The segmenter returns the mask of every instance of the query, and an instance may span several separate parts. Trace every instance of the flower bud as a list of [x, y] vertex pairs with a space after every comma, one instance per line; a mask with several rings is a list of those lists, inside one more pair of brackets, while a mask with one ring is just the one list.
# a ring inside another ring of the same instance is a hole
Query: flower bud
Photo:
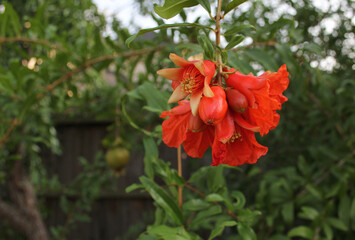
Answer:
[[236, 89], [235, 89], [230, 88], [226, 90], [226, 94], [229, 106], [233, 111], [238, 112], [240, 113], [245, 111], [246, 110], [248, 106], [248, 102], [246, 97]]
[[228, 108], [228, 104], [226, 100], [226, 95], [223, 89], [219, 86], [215, 86], [210, 88], [214, 94], [214, 97], [207, 97], [205, 96], [201, 99], [199, 107], [199, 113], [201, 120], [207, 124], [212, 125], [214, 125], [220, 123], [223, 119], [226, 113]]

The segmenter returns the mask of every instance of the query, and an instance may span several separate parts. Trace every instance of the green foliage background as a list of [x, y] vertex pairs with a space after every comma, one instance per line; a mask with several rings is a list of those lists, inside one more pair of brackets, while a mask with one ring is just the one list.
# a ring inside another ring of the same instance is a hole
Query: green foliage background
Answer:
[[[170, 239], [178, 234], [183, 239], [213, 238], [221, 235], [220, 239], [268, 239], [272, 240], [297, 239], [353, 239], [355, 228], [355, 116], [354, 14], [355, 3], [349, 0], [339, 1], [339, 7], [331, 5], [327, 12], [314, 6], [313, 1], [250, 1], [223, 19], [223, 31], [239, 29], [238, 34], [245, 37], [245, 41], [228, 52], [228, 64], [246, 74], [277, 70], [282, 64], [286, 64], [290, 73], [290, 85], [285, 95], [290, 99], [284, 104], [279, 126], [259, 141], [270, 148], [267, 156], [254, 165], [242, 166], [239, 170], [222, 167], [205, 167], [197, 169], [188, 181], [180, 178], [168, 163], [159, 159], [156, 144], [161, 142], [158, 113], [169, 108], [165, 102], [169, 94], [167, 82], [156, 75], [156, 70], [173, 66], [167, 58], [170, 51], [187, 57], [207, 50], [199, 45], [198, 36], [209, 36], [207, 30], [194, 28], [162, 29], [147, 39], [144, 34], [127, 47], [124, 42], [133, 33], [121, 26], [119, 20], [114, 20], [110, 26], [114, 33], [112, 37], [105, 34], [107, 24], [91, 0], [65, 1], [10, 1], [1, 1], [6, 10], [0, 14], [0, 136], [5, 136], [15, 118], [18, 123], [0, 151], [0, 178], [5, 185], [15, 160], [22, 156], [37, 191], [83, 191], [91, 200], [79, 205], [84, 207], [77, 212], [77, 221], [83, 221], [92, 203], [103, 187], [105, 181], [111, 177], [107, 168], [98, 161], [93, 167], [82, 162], [92, 174], [81, 177], [70, 187], [60, 186], [53, 176], [46, 176], [39, 150], [43, 144], [59, 154], [60, 148], [55, 129], [55, 119], [62, 118], [115, 119], [119, 107], [121, 121], [120, 134], [129, 143], [142, 140], [145, 150], [145, 175], [140, 178], [140, 183], [128, 189], [144, 189], [151, 194], [157, 207], [154, 223], [141, 235], [139, 239]], [[177, 195], [176, 187], [163, 188], [153, 181], [159, 177], [164, 183], [183, 186], [186, 182], [203, 193], [204, 197], [193, 191], [184, 190], [184, 211], [180, 211], [175, 200]], [[69, 230], [59, 227], [51, 230], [52, 237], [63, 239]], [[106, 82], [101, 71], [108, 69], [114, 76], [114, 86]], [[142, 13], [152, 13], [151, 1], [136, 1], [141, 3]], [[0, 237], [14, 237], [8, 225], [0, 229]], [[206, 12], [206, 17], [196, 18], [195, 23], [213, 26]], [[330, 33], [326, 29], [327, 19], [336, 18], [336, 26]], [[178, 14], [182, 22], [194, 9], [189, 8]], [[25, 146], [25, 157], [18, 154], [17, 149], [20, 143]], [[67, 75], [65, 80], [52, 89], [47, 87]], [[335, 61], [334, 67], [323, 63], [328, 56]], [[161, 25], [165, 21], [154, 15], [148, 16]], [[222, 209], [227, 209], [238, 215], [237, 220]], [[113, 124], [109, 141], [113, 141], [115, 125]], [[35, 67], [29, 67], [30, 58], [35, 58]], [[62, 209], [70, 209], [63, 198]], [[226, 42], [233, 41], [232, 37], [226, 35]], [[143, 109], [145, 117], [136, 116]], [[240, 26], [253, 25], [255, 29]]]

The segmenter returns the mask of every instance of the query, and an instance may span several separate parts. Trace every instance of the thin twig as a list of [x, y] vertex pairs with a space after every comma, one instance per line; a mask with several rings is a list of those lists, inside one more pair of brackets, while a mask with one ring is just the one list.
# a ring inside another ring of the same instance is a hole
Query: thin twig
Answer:
[[119, 129], [120, 117], [120, 113], [119, 104], [117, 104], [115, 108], [115, 128], [114, 130], [115, 138], [116, 140], [119, 136]]
[[[177, 156], [178, 170], [178, 174], [181, 178], [182, 176], [182, 166], [181, 149], [181, 145], [179, 145], [179, 147], [177, 149]], [[183, 189], [180, 185], [178, 188], [178, 201], [180, 209], [182, 208], [183, 200], [183, 194], [182, 196]]]
[[0, 149], [2, 146], [7, 140], [9, 136], [14, 129], [18, 124], [19, 123], [17, 118], [14, 118], [12, 121], [10, 126], [6, 132], [4, 136], [0, 141]]
[[[216, 38], [216, 43], [217, 47], [220, 47], [220, 40], [221, 36], [220, 23], [221, 18], [222, 0], [218, 0], [217, 10], [216, 17], [216, 26], [215, 30]], [[222, 72], [223, 66], [221, 54], [220, 50], [217, 49], [216, 52], [216, 56], [217, 74], [217, 80], [219, 85], [222, 85]]]
[[6, 38], [2, 37], [1, 39], [0, 37], [0, 45], [5, 43], [12, 42], [18, 42], [29, 43], [33, 43], [45, 45], [56, 49], [63, 50], [62, 46], [55, 44], [53, 44], [46, 40], [41, 39], [37, 39], [21, 37], [14, 37]]
[[116, 53], [112, 55], [105, 56], [101, 56], [87, 61], [82, 65], [67, 73], [52, 83], [47, 85], [45, 88], [45, 92], [40, 93], [37, 95], [37, 99], [42, 98], [45, 93], [50, 92], [58, 85], [63, 82], [70, 78], [72, 76], [79, 72], [88, 68], [97, 63], [114, 59], [118, 57], [131, 57], [148, 53], [154, 51], [160, 50], [164, 48], [163, 46], [153, 48], [140, 50], [136, 51], [128, 52], [121, 54], [120, 55]]

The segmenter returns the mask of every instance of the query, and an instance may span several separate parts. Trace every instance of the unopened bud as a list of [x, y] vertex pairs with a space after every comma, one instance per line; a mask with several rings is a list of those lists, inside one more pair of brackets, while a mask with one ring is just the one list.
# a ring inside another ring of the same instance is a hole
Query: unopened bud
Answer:
[[226, 95], [223, 89], [219, 86], [215, 86], [210, 88], [214, 94], [214, 97], [202, 97], [199, 107], [199, 114], [201, 119], [207, 124], [211, 125], [215, 125], [221, 122], [223, 119], [226, 113], [228, 108], [228, 104], [226, 100]]
[[247, 109], [248, 105], [248, 102], [246, 97], [241, 93], [237, 90], [231, 88], [226, 90], [226, 93], [229, 106], [233, 111], [238, 112], [243, 112]]

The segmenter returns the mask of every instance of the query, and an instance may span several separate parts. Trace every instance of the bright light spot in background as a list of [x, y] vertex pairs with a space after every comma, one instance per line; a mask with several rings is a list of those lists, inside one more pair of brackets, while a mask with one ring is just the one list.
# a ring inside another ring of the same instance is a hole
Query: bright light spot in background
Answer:
[[28, 66], [27, 64], [28, 69], [29, 69], [33, 70], [35, 67], [36, 61], [37, 59], [33, 57], [29, 59], [31, 60], [28, 61]]
[[321, 60], [319, 64], [319, 69], [327, 71], [332, 71], [334, 67], [335, 67], [337, 63], [334, 57], [328, 56], [327, 57]]
[[325, 0], [313, 0], [313, 2], [314, 6], [318, 8], [324, 12], [335, 11], [340, 8], [341, 1], [337, 0], [323, 1]]
[[24, 27], [28, 29], [29, 28], [31, 27], [31, 23], [27, 21], [27, 22], [24, 23]]
[[0, 5], [0, 14], [4, 13], [5, 11], [5, 6], [4, 5]]
[[328, 34], [332, 33], [336, 27], [338, 27], [339, 26], [341, 21], [339, 15], [334, 15], [330, 18], [327, 18], [323, 19], [321, 23], [320, 22], [321, 27], [325, 29], [325, 33]]

